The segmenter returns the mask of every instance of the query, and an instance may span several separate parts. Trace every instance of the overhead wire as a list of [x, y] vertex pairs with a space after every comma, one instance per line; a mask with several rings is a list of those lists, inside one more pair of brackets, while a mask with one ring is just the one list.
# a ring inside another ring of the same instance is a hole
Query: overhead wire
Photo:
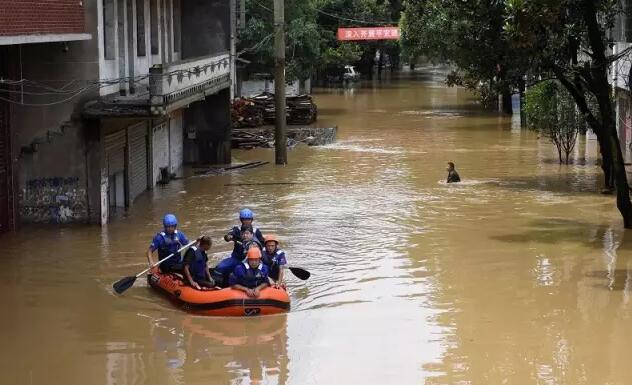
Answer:
[[[318, 8], [313, 8], [314, 11], [338, 20], [349, 21], [364, 24], [370, 24], [391, 25], [397, 25], [399, 22], [391, 21], [376, 21], [348, 18], [329, 13]], [[274, 12], [273, 10], [257, 1], [258, 0], [252, 0], [255, 4], [264, 9], [270, 12]]]

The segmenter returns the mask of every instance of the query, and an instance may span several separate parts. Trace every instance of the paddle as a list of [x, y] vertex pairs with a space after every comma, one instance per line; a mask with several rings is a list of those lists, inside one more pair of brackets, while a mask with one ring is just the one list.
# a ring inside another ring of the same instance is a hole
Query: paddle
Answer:
[[302, 280], [306, 280], [310, 278], [311, 274], [310, 272], [302, 268], [298, 267], [291, 267], [291, 266], [287, 268], [298, 278]]
[[[138, 278], [155, 267], [159, 265], [170, 258], [177, 253], [172, 253], [172, 254], [150, 266], [150, 267], [146, 269], [134, 276], [125, 277], [113, 284], [113, 289], [117, 294], [121, 294], [132, 286], [136, 280]], [[197, 239], [179, 249], [177, 252], [178, 253], [198, 242]]]
[[[302, 268], [298, 267], [294, 267], [288, 266], [287, 268], [298, 278], [302, 280], [306, 280], [310, 278], [311, 274], [310, 272]], [[242, 244], [242, 242], [237, 240], [233, 240], [235, 243]]]

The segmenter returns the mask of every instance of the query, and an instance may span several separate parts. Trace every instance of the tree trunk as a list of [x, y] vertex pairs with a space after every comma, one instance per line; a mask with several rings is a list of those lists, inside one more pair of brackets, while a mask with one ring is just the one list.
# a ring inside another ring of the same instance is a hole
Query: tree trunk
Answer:
[[[617, 206], [623, 218], [625, 228], [632, 228], [632, 203], [630, 199], [630, 192], [621, 149], [616, 128], [616, 117], [612, 107], [610, 95], [610, 86], [608, 82], [608, 61], [606, 57], [606, 49], [602, 27], [597, 18], [596, 4], [591, 0], [584, 0], [582, 10], [588, 33], [587, 35], [592, 53], [593, 62], [589, 70], [592, 76], [592, 85], [591, 90], [598, 101], [603, 131], [598, 134], [600, 145], [604, 159], [604, 164], [611, 168], [611, 179], [613, 179], [617, 194]], [[608, 154], [609, 162], [605, 161]]]
[[502, 113], [509, 115], [513, 114], [512, 101], [512, 96], [511, 91], [508, 86], [503, 86], [501, 97], [501, 103]]
[[525, 105], [525, 92], [526, 86], [524, 81], [520, 82], [519, 90], [520, 94], [519, 93], [520, 101], [519, 107], [520, 111], [520, 124], [521, 128], [525, 128], [527, 127], [527, 123], [526, 114], [524, 109]]

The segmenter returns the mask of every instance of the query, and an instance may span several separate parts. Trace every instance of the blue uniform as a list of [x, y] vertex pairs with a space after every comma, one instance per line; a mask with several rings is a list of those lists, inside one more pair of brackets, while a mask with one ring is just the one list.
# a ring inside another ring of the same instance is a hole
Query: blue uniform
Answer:
[[242, 263], [235, 267], [229, 281], [230, 286], [237, 284], [253, 289], [264, 283], [268, 283], [269, 269], [265, 264], [261, 263], [257, 269], [253, 269], [246, 263]]
[[[242, 244], [235, 242], [233, 251], [230, 256], [234, 258], [239, 258], [243, 260], [244, 250]], [[239, 226], [234, 226], [229, 234], [232, 236], [233, 240], [242, 241], [241, 230]], [[265, 241], [262, 232], [257, 228], [253, 228], [253, 239], [258, 241], [260, 245], [263, 245]]]
[[269, 268], [270, 272], [269, 274], [272, 279], [277, 281], [279, 278], [280, 267], [287, 264], [285, 253], [282, 249], [278, 249], [273, 253], [269, 255], [265, 247], [262, 253], [262, 262]]
[[206, 272], [207, 268], [208, 256], [204, 250], [196, 246], [192, 246], [187, 252], [184, 258], [184, 265], [189, 265], [189, 271], [194, 281], [198, 281], [207, 280]]
[[175, 255], [163, 263], [159, 265], [162, 272], [181, 269], [182, 265], [182, 255], [176, 251], [190, 242], [182, 232], [176, 230], [171, 235], [163, 231], [156, 234], [150, 245], [150, 248], [152, 252], [156, 250], [158, 251], [159, 260], [162, 260], [171, 254], [176, 253]]
[[[224, 282], [223, 286], [225, 286], [228, 275], [232, 273], [236, 266], [237, 266], [243, 262], [245, 258], [243, 244], [234, 241], [234, 248], [230, 256], [220, 261], [214, 270], [214, 278], [216, 282]], [[252, 241], [258, 241], [260, 249], [264, 241], [263, 235], [258, 228], [254, 228], [253, 231], [254, 236]], [[233, 240], [241, 241], [241, 228], [234, 226], [229, 234], [233, 237]]]

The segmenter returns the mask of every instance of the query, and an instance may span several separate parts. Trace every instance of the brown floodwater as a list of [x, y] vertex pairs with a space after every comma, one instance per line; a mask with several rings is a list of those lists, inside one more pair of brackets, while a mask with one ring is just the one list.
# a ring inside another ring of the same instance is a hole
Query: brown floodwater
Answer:
[[[5, 252], [0, 276], [3, 310], [0, 325], [3, 347], [0, 354], [0, 385], [150, 384], [155, 385], [206, 384], [481, 384], [630, 384], [632, 264], [632, 236], [623, 230], [611, 196], [598, 195], [602, 176], [595, 162], [595, 140], [580, 140], [571, 166], [559, 166], [551, 144], [520, 128], [516, 120], [480, 111], [473, 96], [462, 89], [444, 87], [442, 69], [426, 67], [402, 76], [347, 89], [316, 91], [320, 126], [339, 125], [337, 143], [322, 147], [298, 146], [289, 152], [289, 166], [269, 165], [228, 175], [186, 178], [142, 195], [128, 213], [107, 226], [24, 227], [20, 232], [0, 236]], [[203, 233], [212, 235], [214, 261], [232, 248], [220, 238], [237, 220], [237, 211], [246, 205], [256, 211], [256, 224], [266, 232], [278, 232], [292, 265], [310, 269], [312, 276], [307, 282], [288, 277], [293, 309], [286, 315], [244, 319], [206, 318], [186, 314], [150, 290], [143, 279], [121, 297], [111, 293], [111, 282], [146, 268], [144, 253], [165, 212], [174, 211], [190, 238]], [[274, 160], [272, 149], [234, 151], [234, 161]], [[446, 161], [455, 161], [463, 183], [444, 184]], [[272, 182], [295, 183], [276, 185], [233, 185]]]

